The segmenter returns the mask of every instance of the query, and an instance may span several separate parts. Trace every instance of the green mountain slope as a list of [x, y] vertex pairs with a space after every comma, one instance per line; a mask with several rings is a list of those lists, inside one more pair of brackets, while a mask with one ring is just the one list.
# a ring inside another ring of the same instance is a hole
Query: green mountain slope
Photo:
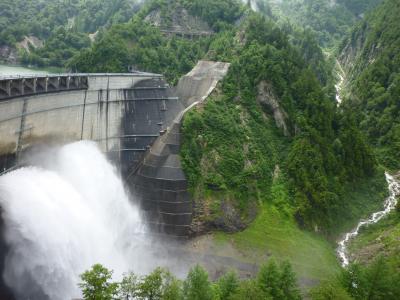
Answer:
[[[355, 127], [351, 117], [336, 110], [334, 102], [325, 95], [321, 86], [313, 73], [309, 71], [297, 48], [290, 44], [286, 35], [273, 23], [254, 16], [243, 25], [245, 44], [237, 45], [231, 57], [223, 56], [232, 63], [231, 70], [222, 87], [222, 92], [204, 106], [200, 111], [191, 113], [184, 121], [184, 142], [182, 152], [185, 169], [190, 181], [196, 200], [203, 202], [202, 211], [207, 212], [199, 216], [201, 222], [216, 226], [229, 224], [229, 215], [223, 213], [225, 206], [230, 213], [233, 207], [245, 224], [259, 201], [263, 201], [270, 193], [274, 175], [278, 172], [286, 179], [289, 196], [285, 203], [303, 226], [332, 235], [339, 220], [351, 219], [350, 211], [354, 203], [345, 189], [359, 180], [370, 177], [374, 174], [374, 159], [362, 136]], [[372, 192], [372, 185], [369, 199], [379, 199], [379, 193]], [[278, 109], [284, 120], [277, 121], [274, 114]]]
[[[147, 3], [131, 22], [113, 26], [87, 50], [81, 52], [70, 61], [71, 68], [85, 72], [113, 72], [124, 71], [130, 64], [142, 70], [163, 73], [173, 84], [182, 75], [191, 69], [199, 59], [223, 60], [231, 63], [230, 71], [219, 90], [201, 110], [190, 113], [185, 119], [183, 126], [184, 139], [181, 153], [185, 170], [191, 186], [198, 212], [194, 226], [194, 232], [206, 231], [212, 228], [222, 228], [231, 232], [244, 228], [255, 216], [261, 203], [269, 197], [274, 178], [283, 177], [288, 198], [282, 203], [301, 225], [309, 229], [329, 235], [335, 235], [355, 218], [377, 206], [382, 198], [380, 191], [384, 190], [383, 172], [377, 171], [375, 159], [363, 136], [358, 130], [351, 112], [338, 110], [325, 81], [319, 79], [319, 69], [308, 63], [314, 60], [314, 66], [325, 65], [324, 57], [312, 37], [308, 35], [297, 35], [297, 39], [289, 38], [288, 29], [281, 30], [274, 20], [252, 12], [235, 0], [205, 1], [195, 0], [189, 1], [183, 0], [169, 1], [158, 0]], [[173, 26], [185, 26], [174, 22], [176, 11], [199, 19], [215, 32], [211, 36], [190, 40], [178, 36], [162, 34], [161, 29]], [[362, 182], [370, 180], [369, 186], [360, 193], [367, 197], [362, 206], [353, 195]], [[338, 223], [344, 223], [340, 229]]]
[[[128, 21], [140, 7], [138, 0], [119, 0], [115, 1], [97, 0], [79, 1], [55, 0], [25, 1], [17, 0], [15, 1], [1, 1], [0, 6], [0, 46], [20, 49], [19, 59], [22, 63], [40, 66], [64, 66], [65, 62], [81, 49], [90, 46], [89, 33], [94, 33], [102, 28], [106, 28], [114, 24]], [[41, 42], [32, 43], [25, 37], [33, 37]], [[21, 41], [27, 44], [22, 46]]]
[[288, 20], [299, 27], [311, 30], [318, 40], [321, 46], [329, 48], [335, 46], [348, 32], [355, 23], [362, 18], [363, 14], [383, 0], [340, 0], [336, 1], [326, 0], [255, 0], [254, 3], [257, 3], [261, 11], [271, 11], [277, 15], [281, 20]]
[[390, 168], [395, 169], [400, 169], [400, 159], [398, 154], [400, 149], [400, 120], [399, 113], [400, 75], [400, 25], [398, 18], [400, 11], [400, 3], [395, 0], [386, 0], [377, 9], [372, 12], [357, 26], [349, 37], [342, 45], [340, 59], [347, 73], [349, 97], [346, 104], [358, 113], [358, 120], [362, 129], [377, 149], [381, 163]]

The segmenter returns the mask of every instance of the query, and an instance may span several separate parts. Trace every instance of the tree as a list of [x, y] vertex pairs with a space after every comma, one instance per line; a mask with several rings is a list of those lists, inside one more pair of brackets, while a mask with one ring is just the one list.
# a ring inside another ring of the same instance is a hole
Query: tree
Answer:
[[113, 272], [104, 267], [100, 264], [94, 264], [91, 269], [85, 272], [80, 276], [82, 281], [79, 285], [82, 291], [83, 296], [85, 300], [112, 300], [116, 297], [118, 290], [118, 284], [111, 282]]
[[155, 270], [150, 274], [144, 277], [141, 281], [138, 286], [138, 291], [137, 295], [139, 299], [158, 300], [162, 299], [163, 291], [163, 276], [164, 270], [160, 268], [158, 268]]
[[180, 281], [175, 278], [171, 273], [166, 270], [161, 268], [157, 268], [150, 274], [139, 279], [134, 273], [125, 274], [120, 286], [120, 291], [119, 295], [121, 299], [132, 299], [155, 300], [180, 300], [182, 297]]
[[319, 287], [313, 288], [310, 292], [310, 298], [313, 300], [349, 300], [353, 299], [347, 292], [339, 283], [332, 281], [325, 281], [318, 286]]
[[367, 292], [368, 290], [366, 299], [383, 299], [387, 300], [392, 299], [398, 299], [396, 295], [393, 293], [393, 289], [398, 282], [392, 281], [395, 273], [392, 273], [387, 262], [383, 257], [384, 256], [379, 256], [367, 269], [366, 276], [367, 280], [367, 284], [366, 288]]
[[182, 283], [170, 274], [166, 279], [166, 283], [164, 289], [162, 300], [180, 300], [183, 298], [182, 291]]
[[280, 286], [284, 297], [283, 299], [293, 300], [297, 300], [301, 299], [301, 295], [299, 290], [297, 284], [296, 274], [294, 273], [290, 263], [286, 261], [282, 263], [281, 267], [280, 282]]
[[264, 300], [273, 299], [270, 297], [266, 296], [260, 288], [258, 284], [255, 280], [246, 280], [241, 282], [235, 294], [230, 298], [228, 299], [235, 300], [243, 300], [243, 299], [247, 300], [256, 299]]
[[230, 299], [231, 296], [235, 294], [239, 287], [239, 280], [236, 273], [232, 271], [230, 271], [224, 275], [218, 280], [217, 285], [219, 289], [220, 300], [221, 299]]
[[259, 287], [263, 292], [265, 296], [270, 297], [274, 299], [283, 299], [283, 293], [280, 287], [280, 274], [278, 266], [275, 261], [271, 259], [267, 264], [262, 265], [259, 271], [257, 278], [257, 282]]
[[213, 291], [211, 285], [209, 281], [207, 272], [202, 268], [198, 265], [191, 269], [186, 279], [183, 284], [183, 299], [188, 300], [209, 300], [213, 299]]
[[139, 281], [137, 276], [132, 272], [125, 274], [124, 275], [123, 279], [120, 285], [119, 294], [120, 298], [123, 299], [134, 299], [136, 296], [138, 289]]

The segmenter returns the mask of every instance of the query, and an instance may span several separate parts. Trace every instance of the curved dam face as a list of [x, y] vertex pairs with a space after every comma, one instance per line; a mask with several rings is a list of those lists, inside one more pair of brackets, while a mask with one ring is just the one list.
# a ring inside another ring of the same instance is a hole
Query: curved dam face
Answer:
[[112, 162], [119, 167], [131, 190], [139, 200], [151, 226], [157, 231], [178, 236], [188, 236], [191, 222], [192, 206], [187, 189], [187, 182], [179, 159], [180, 133], [180, 123], [186, 111], [207, 98], [227, 72], [230, 64], [210, 61], [200, 61], [192, 71], [180, 79], [178, 87], [170, 88], [161, 75], [148, 73], [104, 74], [67, 74], [4, 78], [0, 78], [0, 175], [26, 164], [24, 157], [29, 155], [30, 150], [42, 145], [55, 144], [65, 144], [81, 140], [95, 141]]
[[[161, 75], [146, 73], [108, 74], [73, 74], [43, 75], [26, 77], [0, 78], [0, 176], [13, 170], [29, 164], [29, 159], [24, 159], [47, 145], [62, 145], [81, 140], [95, 141], [102, 152], [119, 168], [128, 187], [144, 213], [146, 223], [157, 233], [166, 234], [178, 237], [185, 237], [189, 235], [193, 208], [188, 190], [186, 178], [181, 166], [179, 154], [181, 120], [186, 112], [209, 96], [219, 82], [227, 73], [230, 64], [214, 62], [201, 61], [193, 70], [181, 79], [177, 87], [171, 89]], [[4, 239], [4, 221], [0, 217], [0, 272], [3, 273], [4, 263], [9, 248]], [[13, 299], [12, 294], [0, 278], [0, 299]]]
[[219, 82], [227, 74], [230, 64], [226, 63], [207, 61], [200, 61], [191, 72], [181, 78], [176, 88], [174, 88], [173, 94], [178, 96], [184, 108], [169, 123], [167, 130], [162, 132], [153, 145], [146, 153], [138, 166], [127, 178], [133, 194], [141, 201], [142, 207], [147, 213], [150, 227], [155, 231], [181, 237], [185, 237], [191, 234], [193, 207], [188, 190], [188, 184], [180, 160], [179, 152], [181, 137], [180, 127], [182, 119], [187, 111], [204, 101], [214, 90]]
[[24, 163], [20, 159], [23, 152], [35, 145], [54, 142], [59, 143], [67, 143], [80, 140], [88, 140], [97, 141], [102, 151], [109, 154], [110, 158], [114, 161], [128, 169], [138, 161], [145, 151], [147, 146], [152, 144], [171, 118], [168, 114], [174, 114], [181, 109], [178, 99], [169, 96], [169, 89], [162, 77], [156, 74], [139, 73], [135, 74], [77, 74], [72, 77], [67, 75], [34, 78], [0, 79], [1, 92], [0, 97], [0, 170], [3, 171]]

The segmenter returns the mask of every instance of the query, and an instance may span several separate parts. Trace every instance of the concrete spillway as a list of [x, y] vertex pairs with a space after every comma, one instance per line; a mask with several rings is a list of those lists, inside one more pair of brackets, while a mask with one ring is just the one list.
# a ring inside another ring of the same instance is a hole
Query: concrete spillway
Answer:
[[194, 69], [180, 80], [174, 92], [182, 100], [183, 108], [174, 118], [167, 129], [155, 142], [146, 154], [136, 170], [127, 178], [134, 194], [142, 201], [142, 206], [149, 217], [151, 227], [155, 230], [178, 236], [186, 236], [190, 234], [193, 207], [188, 191], [188, 187], [185, 175], [182, 169], [179, 153], [179, 149], [181, 138], [180, 128], [183, 115], [196, 105], [204, 101], [213, 91], [219, 82], [228, 72], [229, 64], [216, 62], [200, 61]]

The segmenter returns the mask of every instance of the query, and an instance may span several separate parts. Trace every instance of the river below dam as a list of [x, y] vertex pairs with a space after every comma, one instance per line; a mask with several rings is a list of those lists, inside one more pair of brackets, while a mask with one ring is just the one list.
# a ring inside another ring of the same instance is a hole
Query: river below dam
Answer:
[[384, 206], [383, 210], [373, 213], [369, 218], [360, 221], [356, 227], [351, 231], [349, 233], [345, 234], [343, 239], [338, 242], [337, 253], [341, 261], [343, 268], [349, 265], [350, 261], [349, 259], [348, 246], [352, 239], [358, 236], [359, 232], [363, 227], [377, 223], [381, 220], [396, 208], [397, 202], [397, 198], [400, 194], [400, 182], [393, 176], [388, 173], [385, 173], [387, 184], [388, 182], [389, 195], [384, 202]]
[[[384, 202], [384, 206], [383, 210], [374, 213], [367, 219], [361, 220], [353, 230], [345, 234], [343, 238], [338, 242], [337, 253], [343, 267], [347, 267], [350, 262], [348, 250], [348, 246], [352, 239], [356, 238], [363, 227], [377, 223], [383, 218], [388, 215], [391, 211], [395, 209], [397, 204], [397, 198], [400, 194], [400, 182], [393, 176], [386, 172], [385, 175], [387, 183], [388, 183], [389, 195]], [[335, 86], [336, 92], [336, 101], [338, 106], [341, 105], [343, 99], [341, 95], [343, 88], [345, 80], [345, 73], [339, 61], [336, 59], [337, 76], [338, 74], [339, 79]]]

